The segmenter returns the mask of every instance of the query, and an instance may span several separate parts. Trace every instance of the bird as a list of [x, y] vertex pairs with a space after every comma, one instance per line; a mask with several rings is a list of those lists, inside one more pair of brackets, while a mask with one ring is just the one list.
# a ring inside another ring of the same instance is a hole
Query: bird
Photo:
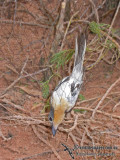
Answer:
[[54, 90], [51, 96], [50, 105], [50, 112], [48, 118], [51, 124], [52, 128], [52, 133], [54, 137], [55, 135], [59, 125], [61, 124], [66, 114], [72, 110], [76, 103], [78, 96], [80, 92], [83, 81], [83, 63], [86, 50], [86, 36], [85, 32], [80, 32], [80, 30], [76, 37], [75, 44], [75, 53], [73, 69], [71, 75], [64, 78], [60, 81]]

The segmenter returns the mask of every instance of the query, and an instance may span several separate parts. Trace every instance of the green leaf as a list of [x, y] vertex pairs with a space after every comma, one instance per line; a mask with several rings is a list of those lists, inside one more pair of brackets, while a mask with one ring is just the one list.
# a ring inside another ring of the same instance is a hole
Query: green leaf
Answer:
[[108, 39], [106, 44], [109, 49], [114, 49], [116, 47], [114, 43], [110, 40], [109, 41]]
[[46, 104], [41, 111], [41, 114], [45, 113], [48, 108], [50, 111], [50, 107], [49, 98], [46, 103]]
[[50, 63], [55, 64], [56, 64], [56, 68], [59, 68], [61, 65], [63, 67], [65, 64], [66, 63], [70, 60], [74, 52], [74, 50], [72, 49], [68, 49], [70, 50], [64, 50], [57, 53], [53, 55], [50, 61]]
[[43, 98], [47, 99], [46, 98], [48, 97], [49, 93], [49, 81], [47, 81], [43, 83], [42, 86], [42, 90]]
[[85, 100], [85, 97], [81, 94], [77, 97], [79, 97], [81, 101]]
[[95, 23], [97, 22], [92, 21], [89, 25], [89, 27], [91, 31], [92, 32], [96, 34], [100, 37], [101, 37], [101, 29], [99, 25], [100, 24]]
[[86, 111], [83, 109], [73, 109], [75, 113], [79, 112], [80, 113], [84, 113]]
[[0, 57], [0, 61], [4, 60], [2, 59], [4, 58]]

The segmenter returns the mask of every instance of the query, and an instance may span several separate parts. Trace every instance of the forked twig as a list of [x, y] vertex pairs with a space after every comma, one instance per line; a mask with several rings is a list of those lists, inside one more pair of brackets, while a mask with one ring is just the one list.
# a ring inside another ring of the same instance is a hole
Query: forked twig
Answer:
[[104, 100], [112, 89], [120, 80], [120, 76], [109, 88], [106, 92], [102, 98], [99, 102], [98, 104], [95, 108], [92, 114], [92, 117], [93, 119], [96, 112]]
[[76, 127], [77, 125], [78, 115], [76, 115], [75, 119], [74, 124], [71, 128], [67, 129], [62, 128], [64, 127], [59, 127], [59, 130], [65, 132], [69, 133], [69, 132], [73, 131]]
[[93, 1], [94, 0], [89, 0], [93, 7], [96, 19], [97, 23], [99, 23], [99, 19], [98, 10], [97, 10], [95, 5]]

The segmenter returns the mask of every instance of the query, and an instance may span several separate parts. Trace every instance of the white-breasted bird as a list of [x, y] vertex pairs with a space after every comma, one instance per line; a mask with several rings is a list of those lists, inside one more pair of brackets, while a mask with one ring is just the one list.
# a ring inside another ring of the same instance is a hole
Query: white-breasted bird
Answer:
[[86, 49], [86, 38], [85, 33], [79, 33], [76, 39], [75, 48], [75, 52], [74, 65], [73, 70], [71, 75], [66, 77], [61, 81], [59, 83], [53, 92], [51, 98], [51, 107], [49, 115], [49, 120], [52, 124], [52, 132], [53, 136], [55, 136], [57, 129], [60, 123], [61, 123], [65, 116], [65, 114], [71, 111], [75, 105], [77, 99], [80, 92], [81, 86], [83, 82], [83, 65], [84, 57]]

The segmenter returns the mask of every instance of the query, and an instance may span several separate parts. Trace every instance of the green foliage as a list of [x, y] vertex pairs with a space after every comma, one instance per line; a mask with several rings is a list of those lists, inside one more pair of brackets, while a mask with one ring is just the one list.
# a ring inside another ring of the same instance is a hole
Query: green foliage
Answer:
[[49, 82], [54, 75], [52, 75], [48, 80], [44, 82], [40, 82], [42, 85], [42, 91], [43, 99], [44, 97], [46, 99], [49, 95]]
[[49, 93], [49, 80], [47, 80], [47, 81], [42, 83], [42, 90], [43, 98], [47, 99], [46, 98], [48, 97]]
[[110, 49], [114, 49], [116, 47], [114, 43], [112, 41], [108, 40], [107, 41], [106, 46]]
[[68, 49], [70, 50], [64, 50], [57, 53], [53, 55], [50, 62], [53, 64], [56, 64], [56, 68], [59, 68], [61, 65], [63, 67], [65, 63], [67, 63], [71, 58], [74, 52], [74, 50], [72, 49]]
[[93, 21], [89, 24], [89, 27], [91, 31], [92, 32], [96, 34], [100, 37], [101, 36], [101, 32], [100, 25]]
[[21, 89], [18, 91], [22, 94], [26, 93]]
[[79, 97], [81, 101], [85, 100], [85, 97], [81, 94], [77, 97]]
[[29, 80], [32, 82], [36, 82], [36, 80], [34, 79]]
[[86, 111], [83, 109], [73, 109], [75, 113], [84, 113]]
[[102, 31], [103, 31], [107, 29], [109, 29], [110, 25], [109, 24], [99, 23], [99, 24], [93, 21], [89, 24], [89, 28], [91, 31], [92, 32], [96, 34], [100, 37], [102, 36], [101, 30]]
[[49, 99], [48, 99], [45, 106], [44, 107], [41, 111], [42, 114], [46, 112], [47, 109], [50, 109], [50, 106]]

